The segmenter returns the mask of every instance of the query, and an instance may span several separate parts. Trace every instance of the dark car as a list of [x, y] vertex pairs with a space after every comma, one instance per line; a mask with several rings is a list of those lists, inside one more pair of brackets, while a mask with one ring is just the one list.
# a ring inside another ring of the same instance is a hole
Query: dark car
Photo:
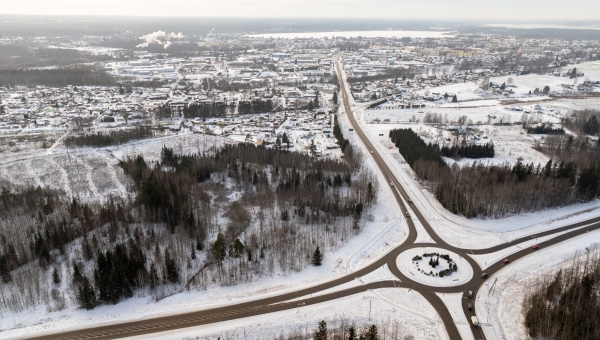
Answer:
[[482, 278], [486, 278], [488, 276], [487, 273], [483, 272], [481, 275]]
[[472, 310], [473, 308], [472, 309], [472, 304], [470, 303], [469, 302], [467, 306], [468, 310]]
[[537, 244], [533, 246], [532, 249], [536, 250], [539, 249], [539, 244], [538, 246]]
[[508, 258], [506, 258], [501, 262], [504, 264], [508, 264], [510, 262]]

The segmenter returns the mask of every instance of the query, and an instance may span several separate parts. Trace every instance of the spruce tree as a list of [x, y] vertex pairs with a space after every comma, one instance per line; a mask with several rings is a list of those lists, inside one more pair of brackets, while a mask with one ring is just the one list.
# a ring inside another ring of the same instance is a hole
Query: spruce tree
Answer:
[[73, 261], [73, 282], [76, 283], [82, 280], [82, 278], [83, 278], [81, 274], [78, 266], [76, 262]]
[[312, 264], [314, 266], [321, 266], [323, 257], [318, 246], [317, 247], [313, 255]]
[[327, 325], [325, 321], [323, 319], [319, 324], [318, 329], [315, 333], [314, 340], [327, 340]]
[[178, 283], [179, 281], [179, 273], [175, 260], [171, 258], [169, 251], [165, 251], [165, 261], [166, 275], [166, 279], [172, 283]]
[[53, 271], [53, 283], [56, 285], [60, 284], [61, 280], [57, 270], [56, 267], [55, 267]]
[[192, 242], [191, 249], [191, 259], [194, 260], [196, 259], [196, 254], [194, 245]]
[[348, 330], [348, 340], [357, 340], [357, 335], [354, 327], [352, 325]]
[[455, 94], [452, 100], [452, 102], [458, 102], [457, 97]]
[[82, 277], [82, 282], [78, 289], [77, 298], [80, 307], [90, 310], [94, 308], [97, 303], [96, 294], [93, 287], [90, 283], [86, 276]]
[[159, 277], [155, 266], [154, 263], [152, 263], [150, 268], [149, 279], [150, 288], [153, 289], [160, 283], [160, 279]]
[[338, 103], [338, 97], [337, 92], [338, 91], [334, 92], [332, 102], [333, 100], [333, 104], [337, 105]]
[[367, 332], [366, 331], [365, 338], [367, 340], [379, 340], [379, 337], [377, 328], [375, 325], [371, 325]]

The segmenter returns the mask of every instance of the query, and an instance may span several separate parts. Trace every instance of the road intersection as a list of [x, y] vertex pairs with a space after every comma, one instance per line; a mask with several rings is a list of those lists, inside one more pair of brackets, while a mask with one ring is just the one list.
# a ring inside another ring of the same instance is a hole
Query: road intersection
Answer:
[[[287, 293], [237, 304], [174, 315], [95, 327], [36, 337], [35, 339], [114, 339], [167, 331], [260, 315], [297, 308], [301, 306], [313, 305], [368, 291], [377, 288], [409, 288], [421, 294], [438, 312], [450, 339], [463, 339], [450, 312], [442, 300], [436, 293], [464, 293], [473, 290], [473, 299], [463, 298], [462, 309], [468, 321], [475, 313], [475, 309], [469, 311], [467, 303], [476, 304], [476, 296], [489, 277], [503, 268], [503, 261], [498, 261], [485, 268], [488, 278], [482, 278], [483, 268], [469, 255], [488, 254], [512, 247], [516, 244], [544, 236], [561, 234], [538, 244], [542, 248], [551, 246], [593, 230], [600, 229], [600, 218], [598, 218], [527, 236], [485, 249], [467, 249], [454, 246], [448, 243], [437, 234], [419, 209], [411, 203], [407, 192], [355, 119], [350, 104], [349, 95], [338, 59], [334, 62], [340, 82], [343, 104], [348, 119], [359, 139], [372, 157], [387, 183], [393, 183], [392, 192], [404, 216], [410, 210], [411, 218], [407, 218], [408, 236], [403, 243], [369, 265], [336, 279], [314, 286]], [[418, 282], [403, 274], [396, 263], [399, 255], [408, 250], [421, 247], [433, 247], [443, 249], [458, 255], [467, 261], [473, 272], [469, 280], [453, 286], [437, 287]], [[371, 283], [315, 296], [311, 295], [342, 285], [377, 270], [385, 265], [397, 279]], [[417, 220], [435, 243], [416, 243], [418, 232], [413, 219]], [[511, 261], [518, 260], [535, 252], [531, 247], [526, 247], [510, 255]], [[474, 339], [487, 339], [481, 328], [470, 327]]]

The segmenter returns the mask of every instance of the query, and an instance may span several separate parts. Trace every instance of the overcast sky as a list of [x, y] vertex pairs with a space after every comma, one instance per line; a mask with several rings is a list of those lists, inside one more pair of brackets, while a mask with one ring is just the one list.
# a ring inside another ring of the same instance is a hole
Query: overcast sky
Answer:
[[600, 20], [600, 0], [575, 0], [571, 1], [557, 0], [268, 0], [5, 0], [0, 7], [0, 14], [74, 15], [177, 16], [226, 16], [249, 17], [319, 17], [404, 18], [420, 19], [424, 18], [441, 19], [485, 19], [491, 22], [497, 22], [511, 20], [530, 20], [534, 21], [553, 20]]

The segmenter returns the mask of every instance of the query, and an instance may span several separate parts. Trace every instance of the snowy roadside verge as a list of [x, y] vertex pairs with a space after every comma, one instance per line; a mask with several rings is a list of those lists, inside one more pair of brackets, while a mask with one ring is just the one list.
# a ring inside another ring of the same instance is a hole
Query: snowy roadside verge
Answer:
[[541, 248], [536, 252], [504, 267], [488, 279], [486, 284], [480, 289], [475, 306], [477, 314], [487, 339], [527, 339], [527, 331], [523, 323], [523, 301], [532, 282], [537, 278], [543, 275], [551, 274], [578, 257], [586, 255], [590, 251], [600, 249], [600, 230], [595, 230], [558, 244], [545, 248]]

